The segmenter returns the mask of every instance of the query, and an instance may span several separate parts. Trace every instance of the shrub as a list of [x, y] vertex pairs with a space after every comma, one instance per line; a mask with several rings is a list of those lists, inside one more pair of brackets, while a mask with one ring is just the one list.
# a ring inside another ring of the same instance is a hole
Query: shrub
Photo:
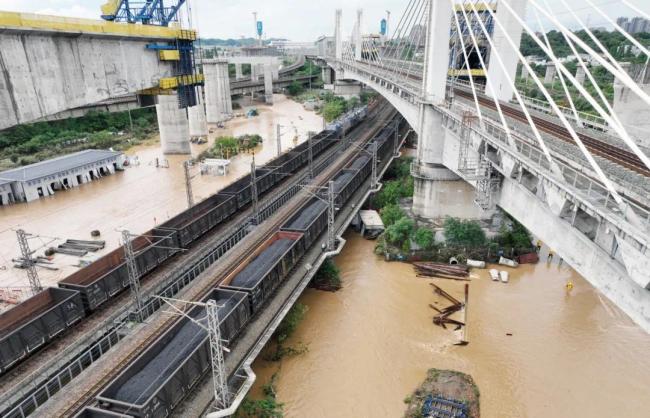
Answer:
[[380, 211], [381, 218], [383, 222], [385, 227], [388, 227], [392, 225], [397, 221], [405, 216], [404, 211], [396, 204], [391, 203], [383, 207]]
[[455, 245], [473, 247], [484, 245], [487, 240], [484, 232], [478, 222], [473, 220], [462, 220], [457, 218], [447, 217], [444, 222], [444, 230], [446, 242], [451, 245]]
[[414, 240], [420, 248], [426, 250], [431, 249], [434, 243], [434, 233], [430, 229], [424, 228], [418, 228], [415, 233]]
[[403, 246], [410, 238], [413, 232], [414, 226], [414, 221], [406, 217], [402, 217], [393, 224], [386, 229], [385, 233], [386, 241], [394, 245]]

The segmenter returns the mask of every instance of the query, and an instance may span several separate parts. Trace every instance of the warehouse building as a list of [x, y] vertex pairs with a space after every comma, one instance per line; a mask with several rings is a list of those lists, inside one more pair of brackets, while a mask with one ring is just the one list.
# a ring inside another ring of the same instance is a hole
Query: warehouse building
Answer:
[[57, 191], [72, 188], [114, 173], [123, 168], [124, 155], [120, 152], [105, 150], [86, 150], [14, 169], [0, 172], [0, 206], [22, 201], [29, 202], [47, 196], [52, 195]]

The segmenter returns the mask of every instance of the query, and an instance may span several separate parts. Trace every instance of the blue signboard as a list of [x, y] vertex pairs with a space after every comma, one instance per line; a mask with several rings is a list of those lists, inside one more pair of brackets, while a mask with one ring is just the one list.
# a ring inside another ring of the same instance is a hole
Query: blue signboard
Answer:
[[258, 36], [262, 36], [263, 32], [263, 22], [261, 21], [257, 21], [257, 30]]
[[382, 19], [381, 21], [380, 30], [380, 34], [382, 35], [386, 35], [387, 26], [387, 22], [386, 19]]

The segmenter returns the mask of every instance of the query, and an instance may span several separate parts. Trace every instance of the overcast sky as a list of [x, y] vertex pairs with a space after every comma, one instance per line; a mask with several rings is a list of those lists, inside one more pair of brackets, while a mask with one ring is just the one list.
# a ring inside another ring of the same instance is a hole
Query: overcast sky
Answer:
[[[296, 41], [311, 41], [324, 34], [333, 34], [335, 8], [343, 8], [344, 34], [349, 34], [358, 8], [364, 9], [364, 32], [378, 32], [380, 19], [386, 15], [386, 10], [391, 10], [391, 26], [395, 27], [398, 19], [408, 4], [408, 0], [190, 0], [195, 18], [194, 25], [203, 37], [234, 38], [254, 36], [253, 12], [258, 12], [258, 19], [263, 21], [265, 37], [287, 38]], [[99, 19], [101, 6], [106, 0], [0, 0], [0, 10], [30, 12]], [[590, 26], [607, 26], [606, 20], [588, 6], [588, 2], [592, 2], [601, 7], [612, 18], [635, 15], [635, 13], [622, 4], [620, 0], [564, 0], [584, 19], [589, 21]], [[570, 23], [571, 17], [562, 4], [562, 0], [547, 0], [555, 15], [566, 24]], [[646, 13], [650, 15], [650, 0], [628, 0]], [[534, 23], [529, 9], [528, 20]], [[545, 0], [536, 0], [543, 4]]]

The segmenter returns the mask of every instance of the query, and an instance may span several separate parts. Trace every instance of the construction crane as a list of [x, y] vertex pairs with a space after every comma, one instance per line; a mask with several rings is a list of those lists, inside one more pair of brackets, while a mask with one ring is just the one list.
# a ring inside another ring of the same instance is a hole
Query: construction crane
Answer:
[[110, 0], [101, 7], [102, 13], [101, 17], [105, 20], [117, 22], [140, 23], [148, 25], [169, 26], [169, 24], [178, 20], [177, 13], [186, 0], [177, 0], [170, 6], [165, 6], [163, 0]]

